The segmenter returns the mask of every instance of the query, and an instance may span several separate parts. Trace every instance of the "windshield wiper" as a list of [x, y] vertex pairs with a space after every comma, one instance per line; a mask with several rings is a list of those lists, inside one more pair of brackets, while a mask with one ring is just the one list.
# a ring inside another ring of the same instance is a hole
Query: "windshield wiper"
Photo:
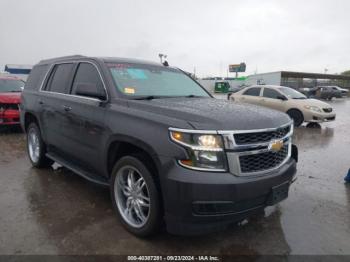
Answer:
[[200, 98], [204, 96], [200, 96], [191, 94], [192, 95], [187, 95], [183, 97], [192, 98]]
[[198, 96], [191, 94], [192, 95], [180, 96], [157, 96], [153, 95], [145, 96], [141, 96], [133, 98], [131, 99], [136, 100], [148, 100], [159, 99], [174, 98], [178, 97], [195, 98], [201, 97], [203, 96]]
[[164, 96], [157, 96], [151, 95], [149, 96], [144, 96], [132, 98], [134, 100], [150, 100], [164, 98], [168, 98]]

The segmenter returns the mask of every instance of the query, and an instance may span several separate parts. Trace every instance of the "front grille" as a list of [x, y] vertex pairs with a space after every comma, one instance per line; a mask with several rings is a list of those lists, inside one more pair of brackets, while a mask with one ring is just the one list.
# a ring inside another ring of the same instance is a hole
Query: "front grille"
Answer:
[[288, 155], [288, 151], [289, 145], [285, 144], [280, 151], [276, 152], [271, 151], [267, 152], [250, 155], [244, 155], [239, 157], [240, 164], [242, 173], [246, 173], [262, 171], [266, 170], [271, 169], [278, 166], [285, 160]]
[[331, 113], [332, 112], [332, 108], [323, 108], [323, 111], [327, 113]]
[[0, 103], [0, 111], [11, 110], [19, 110], [19, 104], [14, 104], [4, 103]]
[[275, 130], [273, 131], [260, 132], [252, 133], [248, 133], [234, 134], [234, 138], [237, 145], [251, 144], [258, 143], [265, 143], [270, 141], [274, 139], [280, 139], [286, 136], [290, 131], [291, 126], [286, 126], [288, 127], [283, 127]]

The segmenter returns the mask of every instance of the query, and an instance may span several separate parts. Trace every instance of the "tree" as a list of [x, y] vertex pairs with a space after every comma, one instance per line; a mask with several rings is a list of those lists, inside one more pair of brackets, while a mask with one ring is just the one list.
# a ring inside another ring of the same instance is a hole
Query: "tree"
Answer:
[[348, 70], [343, 72], [342, 71], [341, 75], [350, 76], [350, 70]]

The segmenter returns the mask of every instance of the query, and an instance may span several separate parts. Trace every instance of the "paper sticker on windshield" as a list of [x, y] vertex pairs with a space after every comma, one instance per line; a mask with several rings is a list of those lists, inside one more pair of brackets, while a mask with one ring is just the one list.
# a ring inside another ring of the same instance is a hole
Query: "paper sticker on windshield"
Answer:
[[131, 87], [125, 87], [124, 89], [124, 93], [129, 94], [135, 94], [135, 89]]
[[129, 68], [128, 67], [127, 71], [131, 78], [134, 79], [147, 79], [147, 75], [145, 74], [144, 70], [141, 69]]

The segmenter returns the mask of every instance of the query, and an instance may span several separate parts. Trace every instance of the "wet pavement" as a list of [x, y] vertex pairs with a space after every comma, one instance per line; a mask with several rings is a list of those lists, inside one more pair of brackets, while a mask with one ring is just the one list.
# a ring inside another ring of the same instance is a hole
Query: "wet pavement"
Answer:
[[189, 254], [204, 254], [227, 255], [234, 254], [249, 255], [272, 254], [350, 254], [350, 185], [346, 186], [343, 179], [350, 167], [350, 99], [341, 99], [330, 102], [338, 114], [335, 122], [322, 124], [320, 128], [308, 128], [304, 126], [295, 130], [294, 141], [299, 147], [298, 180], [292, 185], [289, 198], [276, 206], [265, 209], [265, 213], [247, 220], [243, 224], [231, 227], [226, 231], [198, 237], [182, 237], [170, 235], [164, 232], [150, 239], [139, 239], [124, 230], [112, 211], [108, 189], [92, 184], [63, 168], [38, 170], [31, 167], [25, 151], [25, 136], [18, 130], [1, 130], [0, 138], [0, 254], [138, 254], [142, 255]]

